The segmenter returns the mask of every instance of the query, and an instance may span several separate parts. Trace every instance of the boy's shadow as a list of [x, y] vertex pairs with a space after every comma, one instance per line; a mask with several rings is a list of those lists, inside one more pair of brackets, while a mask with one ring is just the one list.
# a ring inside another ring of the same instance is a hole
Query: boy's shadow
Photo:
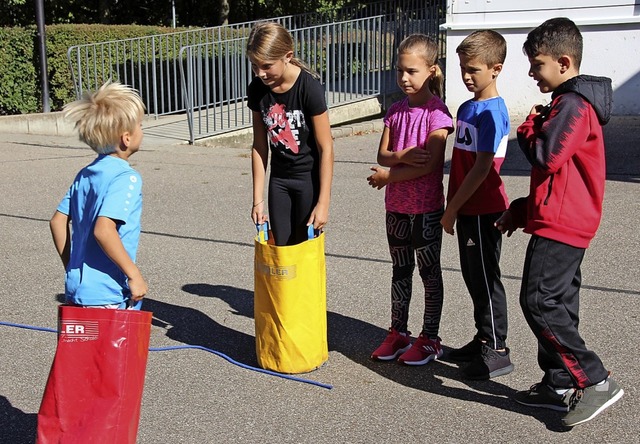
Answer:
[[35, 441], [37, 422], [37, 415], [26, 413], [12, 406], [8, 399], [4, 396], [0, 396], [0, 442], [10, 444], [30, 444]]
[[[386, 336], [387, 330], [360, 320], [329, 312], [328, 317], [328, 334], [330, 350], [335, 350], [353, 361], [390, 380], [402, 385], [449, 398], [457, 399], [470, 403], [477, 403], [533, 417], [545, 425], [549, 430], [558, 432], [569, 430], [562, 426], [558, 413], [542, 409], [528, 408], [517, 403], [512, 398], [517, 391], [495, 380], [475, 381], [463, 379], [461, 369], [457, 364], [446, 360], [446, 356], [450, 348], [444, 345], [444, 357], [424, 366], [408, 366], [393, 362], [383, 362], [371, 360], [370, 354]], [[468, 387], [444, 386], [444, 378], [461, 382]]]
[[[224, 326], [215, 321], [200, 311], [192, 308], [167, 303], [145, 297], [142, 309], [153, 312], [152, 325], [165, 329], [167, 337], [184, 344], [200, 346], [222, 353], [235, 360], [251, 366], [257, 366], [257, 361], [255, 357], [255, 337]], [[202, 287], [203, 284], [189, 284], [184, 286], [183, 290], [201, 296], [208, 297], [223, 294], [226, 290], [238, 296], [243, 290], [236, 291], [230, 287], [216, 287], [215, 294], [211, 293], [213, 286]], [[233, 299], [244, 300], [249, 299], [241, 295]]]
[[[387, 330], [363, 321], [333, 312], [327, 312], [327, 325], [329, 350], [338, 352], [353, 361], [388, 379], [408, 387], [472, 403], [478, 403], [534, 417], [553, 431], [565, 431], [556, 412], [524, 407], [511, 400], [514, 390], [494, 380], [482, 381], [461, 380], [461, 372], [457, 365], [444, 360], [436, 361], [421, 367], [402, 366], [394, 362], [377, 362], [370, 359], [370, 353], [387, 334]], [[154, 312], [154, 325], [165, 327], [170, 338], [187, 344], [204, 346], [226, 354], [243, 363], [256, 366], [255, 337], [222, 326], [197, 310], [147, 299], [143, 308]], [[231, 308], [230, 313], [253, 319], [253, 291], [228, 286], [199, 283], [183, 285], [182, 289], [188, 293], [204, 297], [215, 297], [227, 303]], [[469, 388], [443, 386], [443, 377], [463, 382]]]

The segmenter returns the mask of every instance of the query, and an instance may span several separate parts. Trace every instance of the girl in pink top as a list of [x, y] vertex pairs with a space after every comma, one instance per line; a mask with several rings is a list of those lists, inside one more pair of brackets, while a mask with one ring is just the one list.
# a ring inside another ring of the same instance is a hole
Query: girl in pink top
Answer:
[[[385, 128], [381, 137], [377, 160], [380, 165], [388, 168], [372, 167], [373, 174], [368, 177], [369, 184], [378, 190], [386, 186], [385, 197], [387, 235], [392, 262], [391, 309], [391, 326], [385, 340], [371, 355], [373, 359], [385, 361], [395, 360], [408, 365], [422, 365], [443, 355], [438, 334], [443, 302], [443, 285], [440, 258], [442, 235], [441, 219], [444, 205], [443, 170], [446, 139], [453, 130], [451, 115], [442, 100], [443, 75], [438, 63], [438, 44], [431, 38], [422, 34], [413, 34], [403, 40], [398, 48], [397, 83], [407, 97], [389, 107], [384, 120]], [[421, 333], [412, 345], [407, 323], [412, 290], [412, 282], [416, 259], [425, 290], [425, 308]]]

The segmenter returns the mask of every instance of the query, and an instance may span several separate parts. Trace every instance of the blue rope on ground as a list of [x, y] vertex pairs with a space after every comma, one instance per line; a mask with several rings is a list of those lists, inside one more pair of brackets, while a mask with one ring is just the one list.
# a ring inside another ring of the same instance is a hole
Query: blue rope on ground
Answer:
[[149, 351], [163, 351], [183, 349], [200, 349], [214, 354], [221, 357], [229, 362], [242, 368], [283, 378], [314, 385], [328, 389], [332, 389], [331, 385], [326, 384], [289, 375], [251, 366], [241, 363], [222, 353], [202, 346], [192, 345], [183, 345], [181, 346], [173, 346], [149, 348]]
[[19, 328], [40, 331], [52, 332], [57, 333], [57, 330], [55, 329], [43, 327], [39, 327], [21, 324], [20, 324], [5, 322], [0, 321], [0, 325]]
[[[192, 345], [182, 345], [180, 346], [154, 347], [150, 347], [148, 351], [167, 351], [183, 349], [198, 349], [206, 351], [220, 357], [237, 366], [249, 370], [299, 382], [305, 383], [328, 389], [333, 389], [331, 385], [290, 375], [280, 373], [251, 366], [241, 363], [222, 353], [202, 346]], [[31, 330], [57, 333], [58, 331], [55, 329], [0, 321], [0, 325]]]

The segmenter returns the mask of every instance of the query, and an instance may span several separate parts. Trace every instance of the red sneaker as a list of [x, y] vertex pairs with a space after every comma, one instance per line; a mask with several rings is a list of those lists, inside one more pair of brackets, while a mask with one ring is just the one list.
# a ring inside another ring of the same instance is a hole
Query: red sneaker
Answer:
[[440, 338], [432, 339], [425, 337], [421, 334], [408, 351], [402, 354], [398, 359], [399, 362], [408, 365], [423, 365], [433, 360], [440, 358], [443, 354], [443, 350], [441, 345]]
[[371, 358], [375, 360], [387, 361], [396, 359], [400, 355], [406, 351], [411, 347], [409, 332], [401, 333], [391, 327], [387, 336], [381, 345], [372, 353]]

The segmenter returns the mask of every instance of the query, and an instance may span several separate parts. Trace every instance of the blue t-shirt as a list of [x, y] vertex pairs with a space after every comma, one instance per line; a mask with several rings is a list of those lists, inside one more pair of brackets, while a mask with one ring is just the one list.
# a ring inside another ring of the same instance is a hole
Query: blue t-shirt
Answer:
[[109, 155], [99, 155], [95, 161], [81, 170], [58, 207], [58, 211], [69, 216], [71, 220], [71, 245], [70, 260], [66, 271], [65, 294], [67, 302], [82, 305], [97, 305], [118, 304], [131, 297], [126, 276], [106, 255], [97, 242], [93, 233], [98, 216], [107, 217], [115, 221], [119, 235], [125, 249], [131, 258], [135, 262], [140, 232], [140, 220], [142, 207], [141, 176], [125, 160]]

